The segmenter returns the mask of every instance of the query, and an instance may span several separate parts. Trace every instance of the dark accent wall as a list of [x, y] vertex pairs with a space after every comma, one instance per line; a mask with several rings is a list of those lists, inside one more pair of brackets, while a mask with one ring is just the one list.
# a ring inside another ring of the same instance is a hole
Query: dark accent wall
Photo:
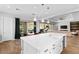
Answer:
[[15, 39], [20, 39], [20, 19], [19, 18], [15, 18]]

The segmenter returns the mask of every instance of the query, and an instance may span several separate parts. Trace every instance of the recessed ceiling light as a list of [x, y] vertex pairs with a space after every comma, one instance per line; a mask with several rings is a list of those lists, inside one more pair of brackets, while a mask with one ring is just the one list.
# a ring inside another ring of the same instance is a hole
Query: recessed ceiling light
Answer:
[[8, 8], [10, 8], [9, 4], [7, 7]]
[[16, 8], [16, 10], [21, 10], [18, 8]]
[[40, 4], [43, 6], [44, 6], [44, 4]]
[[49, 9], [51, 8], [47, 6], [48, 11]]
[[37, 15], [34, 13], [32, 13], [32, 15]]
[[37, 8], [35, 5], [34, 8]]

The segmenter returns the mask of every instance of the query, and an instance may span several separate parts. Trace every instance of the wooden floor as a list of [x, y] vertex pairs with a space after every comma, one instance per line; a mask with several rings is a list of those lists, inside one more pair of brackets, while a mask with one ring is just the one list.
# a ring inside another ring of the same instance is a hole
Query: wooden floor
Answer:
[[[21, 52], [21, 45], [20, 40], [8, 40], [10, 41], [1, 42], [0, 45], [0, 54], [20, 54]], [[62, 53], [63, 54], [79, 54], [79, 36], [69, 36], [68, 39], [67, 44], [68, 42], [66, 49], [65, 47]]]
[[21, 43], [20, 42], [22, 41], [18, 40], [8, 40], [10, 41], [5, 41], [0, 43], [0, 54], [20, 54], [21, 52]]
[[68, 37], [68, 39], [67, 44], [68, 42], [66, 49], [65, 47], [62, 53], [63, 54], [79, 54], [79, 36], [72, 36]]

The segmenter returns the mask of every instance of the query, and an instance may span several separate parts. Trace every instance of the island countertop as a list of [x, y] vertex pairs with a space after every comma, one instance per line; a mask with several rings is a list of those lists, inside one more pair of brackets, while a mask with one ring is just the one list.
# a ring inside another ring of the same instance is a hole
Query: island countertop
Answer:
[[63, 36], [66, 36], [66, 34], [60, 33], [42, 33], [44, 34], [40, 34], [29, 36], [21, 37], [21, 39], [25, 41], [34, 47], [37, 47], [35, 48], [40, 49], [44, 47], [47, 47], [48, 44], [49, 46], [52, 42], [53, 44], [60, 40], [63, 40]]

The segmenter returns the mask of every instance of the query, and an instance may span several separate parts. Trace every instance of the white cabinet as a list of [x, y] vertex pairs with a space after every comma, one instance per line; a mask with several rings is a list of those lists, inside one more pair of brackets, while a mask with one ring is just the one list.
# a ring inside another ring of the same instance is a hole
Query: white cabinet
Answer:
[[45, 33], [43, 34], [33, 35], [31, 36], [21, 37], [21, 44], [22, 50], [22, 54], [39, 54], [37, 53], [42, 54], [60, 54], [62, 52], [63, 48], [63, 42], [64, 44], [63, 39], [64, 41], [63, 36], [66, 36], [64, 34], [58, 33]]
[[2, 41], [14, 39], [15, 27], [15, 18], [14, 18], [10, 16], [0, 16], [0, 35], [2, 39]]
[[40, 53], [47, 54], [60, 54], [62, 52], [63, 48], [63, 42], [61, 41], [59, 41], [51, 45], [49, 45], [51, 46], [46, 48]]
[[58, 54], [62, 52], [63, 48], [63, 42], [62, 41], [58, 41], [55, 45], [55, 46], [52, 47], [52, 53], [56, 53], [55, 54], [57, 53]]

